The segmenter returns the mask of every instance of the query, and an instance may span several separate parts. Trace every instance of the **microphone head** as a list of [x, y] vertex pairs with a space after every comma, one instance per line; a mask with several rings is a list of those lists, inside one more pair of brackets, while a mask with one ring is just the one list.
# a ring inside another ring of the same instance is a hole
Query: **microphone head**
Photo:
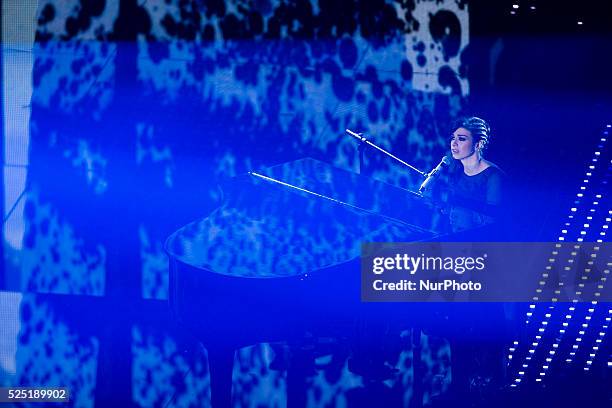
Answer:
[[448, 155], [444, 155], [446, 156], [443, 156], [441, 162], [445, 164], [445, 165], [449, 165], [450, 163], [450, 157], [449, 159]]

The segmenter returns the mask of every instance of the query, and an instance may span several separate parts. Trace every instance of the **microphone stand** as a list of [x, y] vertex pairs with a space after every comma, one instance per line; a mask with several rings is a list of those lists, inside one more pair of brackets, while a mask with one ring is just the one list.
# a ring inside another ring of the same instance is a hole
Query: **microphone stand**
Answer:
[[363, 152], [366, 145], [370, 146], [378, 150], [383, 153], [407, 167], [424, 177], [428, 177], [428, 173], [422, 171], [413, 166], [397, 157], [373, 143], [361, 134], [354, 132], [349, 129], [345, 129], [346, 133], [355, 138], [360, 142], [359, 150], [360, 158], [360, 165], [363, 161]]

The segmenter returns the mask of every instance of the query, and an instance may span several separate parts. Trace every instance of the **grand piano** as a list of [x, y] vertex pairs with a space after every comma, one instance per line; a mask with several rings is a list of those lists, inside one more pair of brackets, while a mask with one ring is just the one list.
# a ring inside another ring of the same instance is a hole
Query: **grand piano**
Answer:
[[337, 168], [310, 158], [278, 165], [234, 178], [223, 186], [223, 204], [206, 217], [182, 227], [168, 238], [165, 247], [170, 259], [170, 303], [181, 325], [192, 331], [208, 350], [211, 378], [211, 393], [213, 408], [231, 406], [231, 379], [234, 350], [258, 342], [297, 339], [306, 332], [320, 333], [351, 322], [362, 313], [362, 308], [380, 308], [381, 313], [392, 311], [393, 305], [369, 304], [360, 302], [360, 246], [362, 242], [405, 242], [434, 239], [440, 232], [440, 215], [435, 206], [416, 193]]

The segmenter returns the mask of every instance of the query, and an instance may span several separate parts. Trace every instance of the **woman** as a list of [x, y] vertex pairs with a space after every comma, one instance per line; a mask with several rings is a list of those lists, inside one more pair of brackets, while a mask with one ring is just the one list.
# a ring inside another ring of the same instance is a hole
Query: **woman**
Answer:
[[484, 159], [483, 154], [489, 144], [491, 133], [489, 125], [482, 119], [475, 116], [457, 121], [450, 142], [450, 151], [453, 159], [461, 164], [456, 171], [451, 174], [449, 184], [450, 223], [453, 232], [472, 229], [494, 223], [499, 220], [501, 213], [503, 172], [498, 166], [489, 161]]
[[[484, 158], [483, 154], [489, 144], [491, 137], [491, 131], [487, 121], [477, 117], [460, 119], [455, 123], [450, 141], [450, 150], [453, 160], [447, 186], [450, 222], [453, 233], [464, 231], [466, 233], [455, 234], [455, 238], [461, 240], [487, 240], [504, 237], [503, 228], [499, 228], [503, 217], [502, 208], [502, 190], [504, 173], [498, 166]], [[470, 304], [454, 304], [448, 313], [450, 324], [449, 340], [451, 347], [451, 363], [453, 379], [451, 389], [454, 397], [471, 399], [486, 398], [483, 394], [500, 388], [504, 382], [504, 359], [503, 355], [507, 333], [503, 308], [502, 304]], [[496, 228], [480, 228], [494, 223]]]

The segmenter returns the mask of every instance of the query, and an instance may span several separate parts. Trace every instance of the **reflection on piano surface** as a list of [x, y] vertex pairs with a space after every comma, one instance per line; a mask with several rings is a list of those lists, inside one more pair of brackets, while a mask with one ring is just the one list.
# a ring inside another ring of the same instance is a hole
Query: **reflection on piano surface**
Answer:
[[333, 167], [312, 159], [303, 159], [234, 178], [223, 186], [224, 203], [208, 216], [183, 227], [170, 236], [165, 245], [171, 261], [171, 302], [178, 319], [203, 342], [209, 352], [213, 407], [229, 406], [231, 401], [231, 370], [234, 349], [245, 345], [266, 341], [298, 339], [306, 333], [329, 333], [332, 327], [343, 327], [349, 332], [364, 308], [388, 317], [400, 309], [398, 305], [362, 304], [359, 297], [359, 266], [360, 246], [362, 242], [376, 242], [429, 240], [438, 235], [436, 224], [439, 215], [435, 207], [415, 193]]

